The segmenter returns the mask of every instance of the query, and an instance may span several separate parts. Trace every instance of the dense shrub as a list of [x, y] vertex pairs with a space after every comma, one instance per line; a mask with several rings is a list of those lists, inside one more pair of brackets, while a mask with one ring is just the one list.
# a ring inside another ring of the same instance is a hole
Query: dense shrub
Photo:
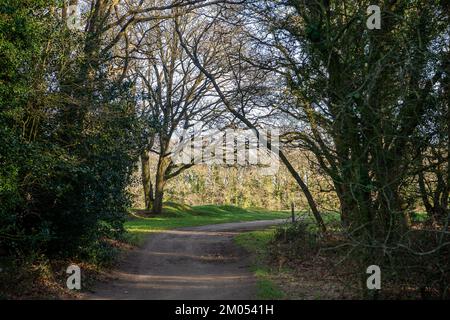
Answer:
[[[132, 101], [129, 83], [108, 81], [107, 67], [99, 65], [88, 90], [79, 85], [87, 83], [80, 75], [84, 67], [89, 63], [83, 55], [83, 43], [78, 34], [71, 36], [69, 30], [51, 14], [48, 8], [57, 2], [49, 0], [5, 0], [0, 5], [0, 250], [3, 254], [20, 255], [42, 252], [49, 256], [81, 255], [88, 258], [98, 259], [102, 256], [106, 256], [104, 238], [120, 236], [129, 198], [126, 189], [135, 160], [133, 151], [136, 147], [134, 140], [135, 117], [130, 105]], [[73, 57], [63, 55], [62, 49], [69, 46]], [[77, 111], [78, 117], [74, 117], [73, 109]]]

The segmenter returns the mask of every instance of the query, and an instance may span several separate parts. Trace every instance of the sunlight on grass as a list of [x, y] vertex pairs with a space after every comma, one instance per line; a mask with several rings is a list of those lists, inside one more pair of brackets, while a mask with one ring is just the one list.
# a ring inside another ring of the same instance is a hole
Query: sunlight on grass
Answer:
[[140, 234], [144, 236], [149, 233], [170, 229], [183, 227], [202, 226], [202, 225], [260, 220], [284, 219], [288, 217], [289, 213], [280, 211], [272, 211], [256, 208], [248, 208], [246, 209], [228, 205], [220, 206], [214, 205], [190, 206], [169, 202], [164, 205], [164, 211], [162, 215], [155, 217], [139, 217], [135, 215], [130, 218], [130, 220], [125, 223], [125, 227], [128, 232], [135, 234]]

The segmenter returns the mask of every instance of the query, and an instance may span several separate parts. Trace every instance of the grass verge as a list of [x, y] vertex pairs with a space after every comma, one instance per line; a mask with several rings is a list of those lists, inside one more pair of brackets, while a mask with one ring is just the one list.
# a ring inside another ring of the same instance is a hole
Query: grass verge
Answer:
[[268, 265], [269, 253], [267, 248], [274, 235], [275, 229], [271, 227], [270, 229], [248, 232], [240, 234], [234, 238], [235, 242], [253, 255], [253, 263], [252, 270], [257, 278], [257, 299], [273, 300], [282, 299], [286, 297], [285, 293], [275, 284], [272, 278], [273, 269]]

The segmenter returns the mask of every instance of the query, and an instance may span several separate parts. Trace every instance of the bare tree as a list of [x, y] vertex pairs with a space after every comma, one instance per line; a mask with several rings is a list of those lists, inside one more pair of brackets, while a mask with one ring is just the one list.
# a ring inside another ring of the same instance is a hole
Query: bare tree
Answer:
[[[244, 67], [244, 61], [242, 55], [242, 42], [232, 43], [224, 41], [223, 34], [228, 33], [232, 35], [228, 38], [236, 40], [235, 36], [242, 30], [239, 23], [232, 25], [223, 23], [223, 19], [224, 7], [218, 7], [216, 11], [211, 9], [203, 15], [204, 18], [207, 22], [204, 29], [199, 33], [195, 39], [188, 41], [184, 38], [182, 33], [178, 25], [176, 25], [176, 30], [182, 46], [199, 70], [210, 80], [219, 96], [229, 112], [250, 129], [254, 130], [259, 138], [262, 139], [256, 122], [249, 119], [256, 114], [248, 106], [254, 106], [252, 99], [244, 99], [250, 91], [252, 96], [256, 93], [248, 88], [250, 87], [243, 88], [244, 79], [249, 76], [251, 69]], [[218, 35], [224, 48], [223, 52], [224, 60], [230, 62], [224, 67], [219, 65], [217, 70], [210, 69], [199, 56], [198, 52], [205, 40], [205, 36], [209, 30], [209, 34]], [[306, 184], [292, 165], [282, 150], [277, 148], [277, 152], [279, 157], [296, 181], [305, 195], [306, 198], [319, 227], [322, 232], [326, 232], [326, 227], [318, 210], [315, 202]], [[228, 86], [224, 86], [218, 81], [228, 73], [231, 74], [232, 85], [228, 82]], [[265, 142], [266, 145], [271, 148], [270, 142]], [[236, 93], [230, 97], [229, 92]], [[225, 52], [234, 52], [231, 55]], [[229, 89], [230, 84], [234, 89]], [[253, 78], [250, 80], [257, 80], [257, 78]], [[243, 68], [247, 72], [242, 72]]]
[[[141, 86], [140, 95], [141, 99], [140, 112], [147, 122], [147, 130], [151, 131], [149, 142], [141, 157], [144, 189], [147, 209], [151, 209], [154, 214], [161, 213], [163, 201], [164, 189], [167, 180], [176, 176], [193, 165], [194, 161], [184, 164], [177, 164], [173, 162], [174, 143], [181, 133], [198, 124], [205, 124], [220, 113], [217, 108], [220, 102], [212, 90], [211, 81], [200, 72], [182, 48], [178, 38], [175, 34], [175, 23], [180, 27], [180, 33], [189, 39], [195, 27], [195, 17], [186, 12], [183, 16], [176, 14], [174, 18], [157, 21], [156, 25], [152, 26], [153, 33], [147, 36], [139, 52], [145, 60], [137, 69]], [[149, 166], [148, 152], [156, 154], [158, 158], [153, 186]], [[214, 47], [210, 46], [201, 53], [203, 59], [208, 62], [214, 58]], [[179, 10], [174, 10], [175, 14]]]

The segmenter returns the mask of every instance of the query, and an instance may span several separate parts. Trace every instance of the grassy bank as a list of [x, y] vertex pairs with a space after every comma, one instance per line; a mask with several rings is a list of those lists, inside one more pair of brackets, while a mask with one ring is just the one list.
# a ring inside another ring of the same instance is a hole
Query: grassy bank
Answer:
[[267, 300], [281, 299], [285, 298], [285, 293], [273, 282], [272, 275], [274, 272], [268, 263], [269, 255], [268, 246], [274, 235], [275, 229], [271, 227], [271, 229], [242, 233], [235, 237], [235, 242], [253, 255], [253, 261], [252, 270], [255, 274], [258, 280], [257, 285], [257, 298], [260, 299], [269, 299]]
[[227, 205], [214, 205], [192, 206], [183, 205], [175, 203], [166, 203], [163, 214], [156, 216], [146, 215], [141, 211], [137, 211], [131, 216], [130, 220], [125, 223], [126, 230], [130, 233], [130, 237], [134, 238], [138, 241], [142, 239], [145, 234], [158, 231], [182, 227], [186, 227], [235, 222], [240, 222], [258, 220], [267, 220], [288, 218], [289, 214], [287, 212], [271, 211], [263, 209], [249, 208], [246, 209]]
[[[259, 231], [250, 232], [241, 234], [235, 237], [235, 242], [242, 247], [251, 253], [253, 258], [253, 271], [258, 280], [257, 287], [257, 298], [271, 300], [283, 299], [296, 300], [339, 299], [345, 297], [334, 291], [340, 290], [339, 285], [336, 280], [331, 278], [324, 270], [323, 261], [317, 261], [309, 255], [303, 257], [292, 254], [294, 249], [298, 249], [295, 244], [287, 245], [279, 241], [280, 234], [283, 234], [283, 230], [289, 230], [289, 223], [285, 227], [281, 226]], [[286, 232], [289, 235], [291, 231]]]
[[[320, 299], [322, 295], [316, 282], [312, 281], [313, 285], [307, 284], [304, 293], [300, 292], [296, 288], [292, 288], [292, 284], [296, 283], [299, 278], [296, 270], [290, 268], [286, 257], [283, 253], [284, 248], [282, 249], [278, 247], [279, 243], [274, 241], [276, 235], [284, 232], [285, 236], [291, 233], [292, 224], [289, 219], [286, 224], [263, 230], [243, 233], [235, 237], [235, 242], [252, 254], [253, 260], [252, 268], [254, 273], [258, 280], [258, 284], [257, 299], [264, 299], [272, 300], [281, 299]], [[340, 220], [337, 212], [327, 212], [322, 216], [328, 228], [333, 230]], [[298, 216], [297, 214], [297, 219], [308, 223], [309, 227], [312, 232], [317, 232], [317, 227], [315, 221], [311, 214], [305, 213]], [[300, 283], [306, 283], [306, 279], [302, 279]]]
[[[362, 299], [358, 266], [355, 262], [355, 258], [347, 248], [349, 241], [343, 234], [338, 214], [328, 213], [323, 215], [329, 232], [324, 236], [318, 236], [315, 221], [307, 214], [296, 224], [288, 223], [269, 229], [243, 233], [235, 237], [235, 242], [253, 255], [253, 270], [258, 279], [258, 287], [257, 298], [262, 299], [305, 299], [309, 300]], [[408, 260], [398, 260], [397, 264], [386, 264], [384, 285], [383, 294], [389, 299], [403, 299], [420, 298], [419, 294], [405, 288], [420, 288], [420, 281], [424, 281], [418, 272], [410, 269], [414, 276], [409, 279], [398, 277], [398, 270], [404, 270], [401, 263]], [[425, 212], [411, 214], [411, 222], [417, 229], [426, 218]], [[436, 296], [437, 288], [434, 292], [430, 290], [421, 295]], [[398, 289], [397, 283], [399, 279], [405, 283], [404, 288]], [[403, 252], [403, 259], [409, 258], [407, 253]], [[418, 263], [418, 271], [425, 263]], [[429, 238], [421, 238], [424, 244], [426, 239], [430, 242]], [[414, 256], [414, 262], [421, 259]]]

